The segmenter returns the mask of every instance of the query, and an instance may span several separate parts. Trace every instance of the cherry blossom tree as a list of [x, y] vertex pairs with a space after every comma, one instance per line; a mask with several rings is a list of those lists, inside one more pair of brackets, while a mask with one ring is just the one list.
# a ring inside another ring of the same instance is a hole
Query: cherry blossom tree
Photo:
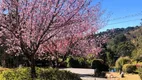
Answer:
[[[31, 76], [32, 78], [36, 77], [35, 64], [35, 55], [40, 55], [45, 52], [44, 48], [46, 44], [47, 45], [50, 46], [49, 42], [52, 41], [56, 40], [63, 39], [74, 34], [78, 37], [82, 37], [91, 34], [92, 32], [96, 32], [101, 26], [103, 22], [101, 15], [105, 13], [100, 8], [100, 3], [99, 3], [94, 6], [90, 6], [91, 0], [0, 0], [0, 35], [5, 35], [6, 37], [6, 45], [9, 46], [6, 52], [10, 54], [11, 52], [15, 53], [15, 55], [19, 54], [21, 52], [25, 55], [29, 62], [31, 67]], [[63, 43], [59, 43], [60, 46]], [[52, 48], [49, 49], [52, 50]]]
[[86, 56], [89, 54], [91, 54], [95, 56], [98, 56], [99, 54], [102, 50], [102, 44], [105, 44], [107, 41], [108, 40], [107, 35], [99, 36], [95, 36], [95, 34], [91, 34], [93, 35], [88, 35], [84, 37], [80, 36], [82, 37], [78, 37], [73, 35], [72, 36], [61, 39], [54, 40], [49, 42], [47, 46], [45, 43], [44, 49], [45, 47], [44, 51], [45, 50], [44, 52], [46, 53], [50, 53], [51, 57], [54, 57], [56, 61], [56, 63], [58, 63], [58, 59], [61, 58], [63, 63], [65, 59], [66, 61], [67, 56], [83, 56], [81, 57]]

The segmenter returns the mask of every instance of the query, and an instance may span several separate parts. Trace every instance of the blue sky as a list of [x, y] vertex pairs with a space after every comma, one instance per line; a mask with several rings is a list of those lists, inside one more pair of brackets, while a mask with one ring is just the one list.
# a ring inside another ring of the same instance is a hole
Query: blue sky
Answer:
[[[125, 28], [129, 26], [133, 26], [140, 25], [141, 20], [139, 19], [142, 19], [142, 0], [102, 0], [102, 9], [104, 9], [108, 12], [106, 13], [111, 13], [111, 17], [109, 19], [111, 20], [107, 23], [109, 24], [100, 30], [103, 31], [108, 29], [119, 28], [123, 28], [121, 27]], [[101, 0], [93, 0], [92, 5], [93, 5], [97, 4], [95, 3]]]

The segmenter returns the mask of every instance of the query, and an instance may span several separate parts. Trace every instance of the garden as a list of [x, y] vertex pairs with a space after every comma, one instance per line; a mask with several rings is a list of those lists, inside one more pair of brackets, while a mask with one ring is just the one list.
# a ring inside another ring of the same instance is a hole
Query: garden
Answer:
[[[92, 0], [0, 0], [0, 67], [0, 80], [81, 80], [80, 75], [70, 72], [71, 71], [59, 70], [62, 68], [81, 68], [94, 69], [94, 74], [90, 76], [97, 77], [106, 77], [106, 73], [112, 70], [110, 68], [115, 68], [115, 70], [119, 72], [139, 74], [140, 78], [142, 78], [142, 63], [140, 55], [141, 49], [139, 46], [141, 44], [134, 44], [133, 42], [141, 41], [141, 39], [134, 40], [139, 36], [132, 36], [133, 32], [123, 33], [126, 32], [124, 29], [120, 29], [108, 30], [108, 32], [103, 32], [97, 33], [101, 28], [107, 25], [108, 17], [109, 19], [109, 15], [106, 11], [101, 9], [101, 1], [97, 2], [93, 5], [91, 5]], [[137, 31], [140, 27], [130, 28], [127, 30]], [[136, 52], [137, 56], [132, 57]], [[119, 34], [119, 32], [123, 34]]]
[[[142, 79], [141, 75], [142, 77], [141, 73], [142, 71], [142, 63], [140, 62], [136, 62], [136, 61], [131, 59], [128, 57], [122, 57], [118, 58], [116, 62], [114, 67], [110, 68], [111, 72], [108, 73], [111, 74], [112, 78], [115, 78], [121, 80], [127, 80], [125, 79], [131, 80], [135, 80], [133, 79], [137, 80], [141, 80]], [[125, 73], [123, 74], [125, 75], [121, 76], [121, 72]]]
[[[64, 71], [60, 71], [54, 68], [69, 67], [90, 67], [90, 63], [84, 62], [84, 58], [75, 59], [74, 57], [84, 57], [90, 54], [96, 57], [101, 50], [101, 44], [105, 43], [107, 40], [106, 36], [95, 36], [95, 32], [98, 31], [99, 27], [102, 27], [106, 24], [102, 24], [106, 21], [101, 20], [104, 11], [100, 9], [100, 1], [94, 6], [90, 6], [91, 0], [34, 0], [2, 0], [0, 3], [0, 60], [0, 65], [5, 68], [9, 68], [8, 70], [2, 69], [0, 75], [2, 80], [28, 80], [32, 79], [32, 80], [36, 79], [55, 80], [62, 78], [62, 80], [65, 78], [69, 80], [79, 80], [80, 78], [75, 74], [70, 72]], [[52, 67], [53, 69], [48, 68]]]

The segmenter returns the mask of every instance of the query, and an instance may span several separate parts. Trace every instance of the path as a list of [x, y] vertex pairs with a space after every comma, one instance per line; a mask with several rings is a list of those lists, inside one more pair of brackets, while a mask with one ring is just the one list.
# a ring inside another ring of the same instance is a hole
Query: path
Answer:
[[80, 75], [81, 79], [86, 80], [108, 80], [105, 78], [96, 78], [92, 76], [94, 73], [94, 69], [90, 69], [76, 68], [63, 68], [65, 69], [61, 69], [59, 70], [64, 70], [71, 71], [72, 72]]

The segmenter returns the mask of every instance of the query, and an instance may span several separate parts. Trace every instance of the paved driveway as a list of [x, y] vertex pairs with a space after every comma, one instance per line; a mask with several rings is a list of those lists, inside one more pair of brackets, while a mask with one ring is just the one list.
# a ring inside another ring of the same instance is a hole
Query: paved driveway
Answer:
[[80, 75], [81, 79], [86, 80], [108, 80], [105, 78], [100, 78], [92, 77], [92, 76], [94, 73], [94, 69], [90, 69], [76, 68], [63, 68], [65, 69], [61, 69], [59, 70], [64, 70], [71, 71], [72, 72]]

